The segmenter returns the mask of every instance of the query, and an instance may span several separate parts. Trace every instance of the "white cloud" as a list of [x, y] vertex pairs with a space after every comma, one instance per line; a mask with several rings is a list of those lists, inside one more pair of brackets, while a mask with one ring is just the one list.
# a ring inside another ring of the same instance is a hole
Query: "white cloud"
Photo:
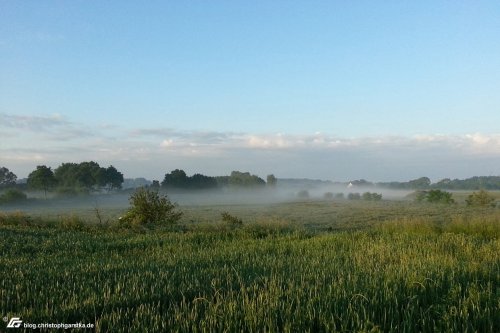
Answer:
[[57, 141], [64, 140], [69, 140], [93, 135], [93, 132], [85, 126], [80, 124], [76, 124], [67, 120], [59, 114], [55, 114], [46, 116], [11, 115], [11, 114], [0, 113], [0, 130], [5, 132], [14, 130], [19, 131], [21, 130], [23, 134], [35, 134], [40, 138]]
[[161, 148], [162, 147], [167, 147], [165, 148], [172, 147], [174, 146], [174, 141], [171, 139], [166, 139], [164, 140], [160, 143]]
[[[74, 123], [59, 115], [39, 116], [24, 116], [0, 114], [0, 148], [1, 164], [12, 165], [28, 171], [41, 163], [56, 167], [62, 162], [92, 160], [107, 164], [125, 165], [130, 170], [123, 170], [126, 175], [131, 173], [139, 176], [141, 172], [156, 172], [160, 174], [175, 168], [183, 168], [203, 173], [218, 174], [237, 169], [288, 176], [336, 179], [369, 178], [375, 180], [409, 179], [414, 176], [423, 175], [439, 177], [457, 177], [462, 174], [496, 174], [500, 163], [500, 134], [475, 133], [460, 135], [426, 134], [411, 136], [389, 136], [346, 138], [320, 133], [302, 135], [281, 133], [270, 134], [205, 131], [185, 131], [168, 128], [162, 128], [129, 130]], [[147, 177], [160, 177], [161, 175], [141, 174]]]
[[246, 141], [248, 147], [258, 149], [279, 149], [290, 148], [294, 146], [297, 146], [302, 143], [292, 139], [286, 137], [280, 134], [268, 136], [259, 135], [248, 135]]
[[2, 156], [5, 161], [17, 161], [32, 162], [30, 161], [39, 162], [44, 161], [46, 160], [42, 154], [28, 154], [24, 153], [26, 154], [7, 154]]
[[0, 126], [8, 128], [30, 129], [35, 130], [45, 129], [50, 128], [56, 126], [67, 125], [70, 123], [63, 119], [59, 114], [55, 114], [48, 116], [29, 116], [11, 115], [3, 113], [0, 113]]

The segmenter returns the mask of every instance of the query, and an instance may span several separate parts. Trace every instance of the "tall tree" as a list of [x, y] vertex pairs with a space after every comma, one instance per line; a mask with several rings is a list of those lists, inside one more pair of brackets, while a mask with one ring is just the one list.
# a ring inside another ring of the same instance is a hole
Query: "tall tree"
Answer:
[[55, 169], [54, 173], [60, 187], [64, 188], [89, 191], [93, 189], [106, 188], [109, 190], [121, 188], [124, 178], [122, 173], [121, 173], [112, 165], [107, 168], [100, 167], [98, 163], [91, 161], [89, 162], [82, 162], [78, 164], [74, 163], [64, 163]]
[[194, 174], [193, 176], [189, 177], [189, 188], [196, 189], [208, 189], [217, 187], [217, 180], [213, 177], [207, 176], [200, 174]]
[[176, 169], [167, 174], [166, 174], [162, 183], [162, 187], [185, 188], [188, 186], [188, 178], [184, 170]]
[[246, 187], [261, 186], [267, 184], [264, 180], [257, 176], [256, 175], [252, 175], [248, 172], [246, 172], [232, 171], [229, 180], [229, 185], [231, 186], [242, 187]]
[[431, 184], [431, 180], [427, 177], [420, 177], [420, 178], [412, 180], [411, 179], [408, 183], [409, 188], [416, 189], [424, 189], [428, 188]]
[[78, 187], [84, 188], [87, 190], [91, 190], [95, 185], [100, 186], [99, 182], [100, 178], [103, 179], [101, 169], [98, 163], [93, 161], [88, 162], [83, 162], [78, 165], [75, 175], [75, 180]]
[[54, 170], [54, 175], [57, 181], [58, 186], [62, 188], [71, 188], [75, 187], [75, 174], [78, 167], [78, 164], [74, 163], [62, 163], [61, 165]]
[[101, 168], [101, 170], [105, 170], [104, 173], [104, 184], [108, 189], [109, 190], [116, 189], [120, 189], [124, 180], [123, 174], [118, 171], [115, 167], [111, 165], [107, 169]]
[[33, 171], [29, 174], [27, 183], [29, 187], [36, 189], [44, 190], [45, 198], [47, 197], [47, 191], [53, 187], [57, 183], [51, 168], [44, 165], [40, 165], [42, 166], [37, 166], [36, 170]]
[[277, 178], [272, 174], [271, 174], [267, 176], [267, 185], [271, 187], [275, 187], [277, 184]]
[[5, 167], [1, 167], [0, 170], [0, 187], [6, 187], [11, 186], [16, 184], [17, 176], [7, 168]]

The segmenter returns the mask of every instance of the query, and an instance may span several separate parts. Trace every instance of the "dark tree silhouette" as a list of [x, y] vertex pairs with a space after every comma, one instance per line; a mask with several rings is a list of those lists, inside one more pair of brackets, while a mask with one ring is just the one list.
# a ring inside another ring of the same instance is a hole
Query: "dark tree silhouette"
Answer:
[[36, 189], [44, 190], [45, 198], [47, 197], [47, 191], [55, 186], [57, 182], [53, 172], [50, 167], [44, 165], [40, 165], [33, 171], [29, 174], [27, 182], [29, 187]]
[[7, 168], [5, 167], [1, 167], [0, 170], [0, 187], [3, 187], [1, 188], [12, 186], [16, 184], [17, 176]]

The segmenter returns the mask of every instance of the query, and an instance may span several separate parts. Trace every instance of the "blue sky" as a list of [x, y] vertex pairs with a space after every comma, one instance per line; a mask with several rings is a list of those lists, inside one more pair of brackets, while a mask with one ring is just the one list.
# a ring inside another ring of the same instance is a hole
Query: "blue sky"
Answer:
[[376, 180], [406, 179], [426, 175], [432, 178], [500, 175], [500, 3], [492, 1], [150, 1], [146, 3], [137, 1], [1, 1], [0, 7], [0, 163], [23, 177], [39, 163], [55, 167], [61, 162], [93, 159], [103, 164], [114, 164], [130, 177], [161, 178], [164, 173], [178, 167], [190, 172], [224, 174], [236, 169], [262, 174], [274, 173], [279, 177], [306, 177], [342, 180], [365, 178]]

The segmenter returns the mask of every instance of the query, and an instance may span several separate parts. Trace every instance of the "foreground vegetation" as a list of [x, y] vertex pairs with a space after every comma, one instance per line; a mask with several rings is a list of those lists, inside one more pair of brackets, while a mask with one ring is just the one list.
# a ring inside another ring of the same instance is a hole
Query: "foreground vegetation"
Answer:
[[[441, 214], [430, 205], [398, 205], [402, 210], [380, 203], [352, 203], [340, 205], [309, 203], [267, 207], [235, 208], [217, 217], [213, 211], [187, 209], [183, 224], [157, 229], [123, 229], [117, 224], [90, 225], [73, 216], [50, 221], [21, 214], [0, 215], [0, 277], [0, 308], [4, 317], [18, 316], [32, 322], [95, 322], [97, 332], [224, 331], [272, 332], [293, 331], [307, 332], [360, 331], [408, 332], [429, 331], [466, 332], [500, 332], [500, 215], [497, 209], [470, 210], [469, 214], [445, 209]], [[347, 224], [335, 224], [335, 219], [358, 220], [358, 227], [353, 229]], [[209, 216], [213, 222], [195, 222], [196, 216]], [[251, 222], [247, 216], [257, 216], [253, 210], [261, 209], [262, 215]], [[314, 223], [332, 223], [323, 229]], [[282, 215], [269, 218], [271, 210]]]

